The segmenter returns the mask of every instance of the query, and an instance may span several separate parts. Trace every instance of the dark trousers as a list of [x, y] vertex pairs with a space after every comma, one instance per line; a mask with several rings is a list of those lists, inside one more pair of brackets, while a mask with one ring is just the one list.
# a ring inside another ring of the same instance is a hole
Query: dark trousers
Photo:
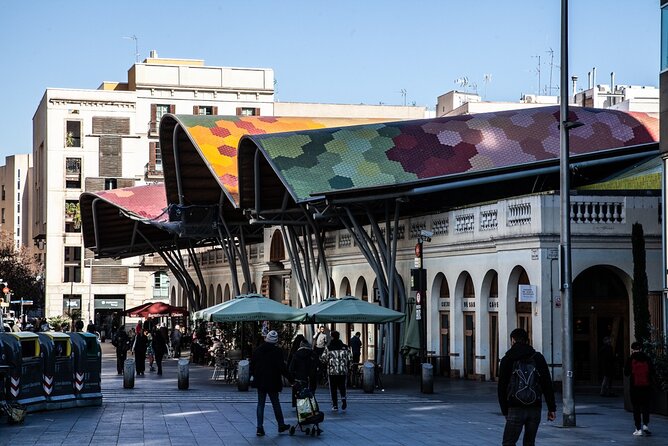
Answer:
[[157, 367], [157, 373], [158, 375], [162, 375], [162, 361], [165, 353], [163, 352], [158, 352], [155, 354], [155, 358]]
[[144, 351], [135, 351], [135, 361], [136, 371], [139, 375], [139, 373], [144, 373], [145, 371], [145, 366], [146, 352]]
[[118, 374], [123, 374], [124, 364], [124, 363], [127, 358], [127, 351], [123, 349], [117, 349], [116, 353], [117, 359], [117, 370]]
[[[641, 429], [643, 423], [646, 425], [649, 423], [649, 414], [650, 388], [649, 386], [638, 387], [632, 386], [630, 389], [630, 396], [633, 412], [634, 421], [636, 429]], [[642, 416], [642, 425], [641, 423], [641, 415]]]
[[269, 396], [278, 426], [279, 427], [285, 424], [283, 415], [279, 399], [279, 392], [269, 392], [263, 391], [258, 389], [257, 396], [258, 394], [257, 412], [256, 410], [257, 420], [257, 428], [262, 428], [263, 426], [265, 405], [267, 396]]
[[329, 375], [329, 383], [332, 402], [332, 407], [338, 407], [337, 390], [340, 393], [342, 401], [346, 399], [346, 375]]
[[518, 440], [524, 428], [523, 446], [531, 446], [535, 445], [535, 440], [541, 417], [541, 407], [528, 406], [526, 407], [509, 407], [503, 437], [502, 446], [514, 446]]

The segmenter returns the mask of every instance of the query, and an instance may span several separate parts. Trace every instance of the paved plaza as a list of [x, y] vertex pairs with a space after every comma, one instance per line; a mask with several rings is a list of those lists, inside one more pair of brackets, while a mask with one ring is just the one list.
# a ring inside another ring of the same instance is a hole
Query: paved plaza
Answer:
[[[190, 389], [177, 390], [176, 359], [167, 359], [162, 378], [147, 371], [145, 377], [136, 377], [134, 389], [123, 389], [122, 378], [115, 373], [115, 358], [111, 345], [107, 342], [103, 347], [102, 385], [104, 398], [101, 407], [67, 409], [28, 414], [24, 424], [16, 426], [0, 425], [0, 445], [71, 446], [96, 445], [266, 445], [445, 445], [500, 445], [504, 422], [496, 403], [496, 384], [436, 378], [433, 395], [420, 394], [418, 378], [403, 376], [384, 376], [385, 390], [367, 394], [357, 389], [349, 390], [347, 413], [331, 413], [327, 388], [319, 388], [317, 396], [326, 418], [321, 427], [324, 431], [321, 437], [311, 437], [297, 431], [294, 436], [278, 433], [270, 404], [265, 411], [265, 437], [255, 437], [256, 391], [239, 392], [235, 385], [210, 380], [213, 368], [198, 366], [190, 367]], [[668, 443], [668, 418], [653, 415], [650, 424], [653, 437], [633, 437], [632, 415], [624, 410], [622, 397], [605, 398], [576, 394], [577, 428], [562, 428], [559, 422], [543, 422], [539, 431], [537, 445], [585, 445], [621, 444], [664, 445]], [[296, 423], [295, 411], [290, 407], [289, 388], [280, 395], [287, 423]], [[562, 419], [558, 405], [558, 420]]]

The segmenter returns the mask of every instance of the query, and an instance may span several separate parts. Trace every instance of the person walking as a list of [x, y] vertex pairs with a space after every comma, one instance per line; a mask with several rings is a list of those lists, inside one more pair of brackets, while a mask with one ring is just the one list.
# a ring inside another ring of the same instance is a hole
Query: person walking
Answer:
[[148, 361], [149, 365], [149, 371], [151, 372], [155, 371], [154, 365], [155, 355], [153, 347], [153, 337], [147, 325], [144, 329], [144, 332], [147, 338], [147, 342], [146, 357]]
[[135, 364], [136, 374], [139, 376], [143, 376], [145, 372], [145, 366], [146, 356], [148, 341], [145, 330], [140, 329], [136, 334], [132, 349], [135, 356]]
[[[307, 386], [314, 396], [317, 387], [316, 370], [316, 364], [317, 358], [314, 358], [314, 354], [308, 341], [302, 336], [299, 340], [300, 344], [298, 349], [293, 355], [288, 367], [289, 371], [293, 378], [303, 386]], [[296, 394], [297, 388], [293, 385], [292, 400], [292, 406], [296, 408]]]
[[316, 375], [319, 380], [324, 380], [326, 376], [326, 369], [320, 363], [319, 359], [324, 351], [329, 342], [329, 338], [326, 332], [326, 327], [322, 324], [318, 329], [318, 330], [313, 337], [313, 346], [314, 356], [319, 360], [316, 363]]
[[544, 396], [548, 408], [547, 419], [552, 422], [556, 417], [556, 406], [553, 385], [546, 361], [543, 355], [530, 346], [527, 332], [523, 329], [517, 328], [510, 333], [511, 347], [502, 359], [499, 368], [498, 399], [502, 414], [507, 418], [503, 435], [502, 446], [514, 446], [524, 429], [523, 446], [534, 446], [541, 418], [542, 402]]
[[116, 348], [117, 366], [117, 370], [119, 376], [123, 374], [124, 363], [127, 358], [127, 352], [130, 347], [130, 340], [124, 325], [120, 325], [118, 329], [112, 340], [112, 345]]
[[605, 397], [610, 396], [615, 396], [612, 392], [612, 381], [615, 370], [615, 357], [611, 339], [609, 336], [603, 337], [603, 344], [599, 352], [599, 368], [602, 379], [600, 391], [600, 395]]
[[326, 366], [329, 377], [329, 383], [332, 402], [332, 411], [338, 411], [337, 391], [340, 393], [342, 406], [341, 407], [342, 411], [347, 410], [346, 389], [346, 381], [351, 359], [351, 353], [349, 348], [340, 339], [340, 333], [337, 331], [331, 331], [331, 340], [329, 344], [325, 349], [320, 359]]
[[362, 347], [361, 334], [360, 332], [356, 332], [349, 342], [352, 354], [352, 368], [350, 371], [349, 382], [352, 387], [357, 387], [359, 365], [361, 358], [361, 351]]
[[257, 390], [258, 399], [256, 412], [257, 420], [256, 436], [265, 436], [265, 431], [263, 426], [264, 418], [264, 410], [267, 396], [269, 396], [277, 423], [279, 433], [289, 430], [291, 426], [285, 423], [279, 399], [279, 394], [283, 386], [282, 376], [286, 378], [292, 385], [293, 381], [283, 359], [283, 352], [277, 347], [278, 335], [276, 331], [272, 330], [267, 333], [265, 340], [252, 354], [250, 366], [250, 373], [252, 384]]
[[162, 330], [157, 328], [152, 335], [153, 339], [152, 343], [153, 349], [155, 356], [155, 360], [157, 367], [157, 375], [162, 375], [162, 361], [164, 356], [167, 352], [167, 342]]
[[173, 358], [180, 358], [181, 352], [181, 348], [182, 334], [180, 330], [180, 326], [177, 324], [172, 332], [171, 337], [171, 343], [173, 351]]
[[649, 402], [651, 394], [651, 383], [654, 372], [653, 365], [648, 355], [642, 351], [642, 344], [637, 341], [632, 343], [631, 347], [632, 353], [626, 360], [624, 370], [624, 375], [630, 377], [630, 396], [635, 426], [634, 436], [649, 436], [651, 433], [648, 427], [649, 421]]

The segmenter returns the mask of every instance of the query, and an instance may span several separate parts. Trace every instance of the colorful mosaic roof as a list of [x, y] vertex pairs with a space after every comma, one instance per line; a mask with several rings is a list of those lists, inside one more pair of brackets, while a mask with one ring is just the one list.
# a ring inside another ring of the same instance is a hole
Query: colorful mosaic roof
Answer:
[[659, 156], [637, 165], [623, 172], [614, 175], [600, 182], [593, 184], [580, 187], [579, 190], [625, 191], [638, 190], [661, 190], [662, 180], [662, 166], [661, 157]]
[[251, 116], [247, 117], [233, 116], [210, 116], [176, 115], [176, 118], [185, 129], [194, 143], [217, 177], [219, 182], [227, 193], [228, 197], [234, 204], [238, 203], [239, 190], [238, 185], [237, 162], [237, 150], [240, 139], [245, 135], [254, 135], [349, 126], [370, 123], [386, 122], [388, 119], [330, 118], [272, 117]]
[[126, 211], [139, 219], [144, 220], [166, 221], [168, 217], [165, 211], [167, 207], [167, 203], [164, 185], [161, 183], [156, 184], [108, 190], [97, 192], [94, 195]]
[[[422, 120], [383, 123], [310, 131], [296, 131], [274, 135], [255, 135], [246, 137], [264, 152], [297, 201], [305, 201], [314, 196], [342, 190], [416, 183], [423, 180], [530, 164], [559, 158], [559, 106], [553, 106]], [[584, 125], [570, 131], [570, 154], [575, 155], [657, 142], [659, 133], [658, 117], [645, 113], [630, 113], [614, 110], [570, 107], [570, 121], [578, 121]]]

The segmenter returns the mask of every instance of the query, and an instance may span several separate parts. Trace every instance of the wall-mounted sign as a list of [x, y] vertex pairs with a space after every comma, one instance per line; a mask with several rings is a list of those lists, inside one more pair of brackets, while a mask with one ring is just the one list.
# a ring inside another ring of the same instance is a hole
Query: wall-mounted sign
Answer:
[[463, 300], [463, 305], [462, 307], [463, 311], [475, 311], [476, 306], [476, 302], [474, 298], [466, 298], [464, 299]]
[[488, 300], [488, 311], [491, 312], [498, 312], [499, 310], [499, 299], [497, 298], [491, 298], [491, 296]]
[[124, 299], [113, 299], [109, 298], [99, 299], [96, 298], [94, 301], [94, 309], [124, 309], [124, 305], [125, 301]]
[[442, 311], [449, 311], [450, 309], [450, 299], [448, 298], [439, 298], [439, 310]]
[[537, 287], [534, 285], [518, 285], [518, 302], [537, 302]]

